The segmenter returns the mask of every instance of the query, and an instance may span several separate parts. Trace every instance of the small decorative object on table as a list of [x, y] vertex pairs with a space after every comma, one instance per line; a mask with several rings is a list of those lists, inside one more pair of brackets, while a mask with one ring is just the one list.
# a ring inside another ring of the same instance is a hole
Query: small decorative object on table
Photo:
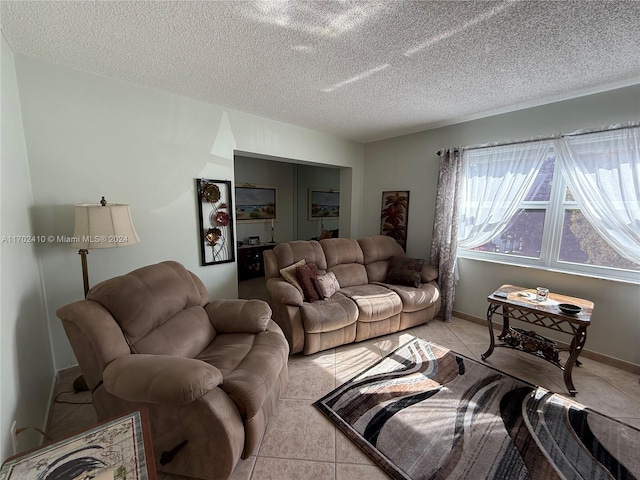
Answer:
[[269, 243], [275, 243], [274, 240], [274, 217], [272, 217], [271, 220], [271, 239]]
[[558, 307], [563, 313], [573, 315], [577, 314], [581, 311], [581, 307], [580, 307], [576, 305], [564, 303], [562, 303], [558, 305]]
[[557, 346], [556, 342], [552, 340], [537, 334], [535, 331], [528, 331], [515, 327], [511, 327], [507, 333], [502, 339], [505, 343], [513, 348], [538, 356], [560, 367]]
[[547, 300], [549, 289], [544, 287], [537, 287], [536, 290], [536, 299], [538, 302], [542, 302]]

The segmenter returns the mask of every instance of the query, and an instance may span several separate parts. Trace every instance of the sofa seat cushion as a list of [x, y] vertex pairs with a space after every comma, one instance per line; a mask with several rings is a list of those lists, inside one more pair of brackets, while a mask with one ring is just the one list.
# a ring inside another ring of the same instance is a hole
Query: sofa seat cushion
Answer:
[[279, 330], [270, 329], [256, 334], [246, 334], [242, 333], [217, 335], [211, 345], [197, 357], [216, 367], [222, 373], [223, 381], [220, 388], [228, 394], [238, 409], [241, 416], [246, 419], [251, 418], [259, 413], [270, 392], [278, 381], [278, 377], [285, 366], [288, 358], [288, 348], [285, 340]]
[[400, 298], [402, 302], [402, 312], [413, 312], [422, 310], [431, 307], [440, 297], [440, 293], [434, 281], [427, 284], [421, 284], [420, 287], [416, 288], [408, 286], [379, 283], [379, 285], [383, 286], [395, 292]]
[[334, 331], [355, 323], [358, 318], [358, 309], [355, 303], [344, 295], [340, 293], [335, 293], [331, 298], [312, 303], [305, 303], [301, 308], [301, 315], [305, 332], [310, 333], [320, 333]]
[[398, 314], [402, 311], [402, 303], [401, 299], [397, 293], [381, 285], [371, 284], [355, 286], [340, 289], [340, 293], [342, 293], [354, 301], [358, 308], [358, 322], [372, 322], [382, 320]]

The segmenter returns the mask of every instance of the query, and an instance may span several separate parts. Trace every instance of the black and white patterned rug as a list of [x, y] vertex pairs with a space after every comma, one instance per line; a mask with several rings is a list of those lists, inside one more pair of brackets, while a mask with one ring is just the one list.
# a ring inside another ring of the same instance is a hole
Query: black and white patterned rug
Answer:
[[416, 338], [397, 349], [377, 363], [314, 403], [331, 421], [394, 479], [541, 479], [634, 479], [640, 477], [640, 430], [593, 411], [568, 398], [547, 391], [430, 342]]

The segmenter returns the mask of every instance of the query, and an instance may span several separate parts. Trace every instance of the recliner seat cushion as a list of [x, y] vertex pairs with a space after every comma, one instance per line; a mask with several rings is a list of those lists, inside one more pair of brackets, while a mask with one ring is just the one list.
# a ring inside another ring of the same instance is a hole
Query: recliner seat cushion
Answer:
[[402, 301], [397, 293], [381, 285], [371, 284], [355, 286], [340, 289], [341, 292], [355, 302], [358, 308], [358, 322], [372, 322], [386, 319], [398, 314], [402, 311]]
[[251, 418], [259, 412], [275, 384], [288, 359], [288, 352], [282, 348], [280, 331], [273, 328], [257, 334], [221, 334], [216, 337], [209, 348], [196, 358], [207, 362], [220, 370], [224, 379], [220, 388], [227, 393], [234, 403], [243, 418]]
[[320, 333], [334, 331], [355, 323], [358, 317], [358, 308], [354, 302], [340, 293], [336, 293], [329, 299], [320, 301], [309, 304], [303, 304], [301, 308], [301, 316], [305, 332], [310, 333]]
[[421, 284], [420, 287], [416, 288], [408, 286], [394, 285], [382, 283], [380, 284], [393, 291], [401, 298], [402, 304], [402, 312], [413, 312], [425, 309], [430, 307], [440, 298], [440, 293], [434, 281], [427, 284]]

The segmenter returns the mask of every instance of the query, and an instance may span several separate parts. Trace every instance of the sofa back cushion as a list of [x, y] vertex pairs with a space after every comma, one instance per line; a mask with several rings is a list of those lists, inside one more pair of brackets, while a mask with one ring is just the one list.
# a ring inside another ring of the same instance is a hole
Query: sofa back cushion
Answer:
[[203, 308], [209, 301], [207, 290], [199, 279], [177, 262], [168, 261], [138, 269], [125, 275], [107, 280], [93, 287], [86, 298], [98, 302], [108, 310], [120, 327], [133, 352], [173, 355], [192, 358], [211, 342], [215, 336], [215, 332]]
[[315, 263], [319, 270], [326, 270], [327, 266], [325, 255], [318, 241], [314, 241], [297, 240], [292, 242], [281, 243], [272, 248], [277, 260], [278, 270], [287, 267], [303, 259], [307, 262], [311, 262]]
[[193, 306], [180, 311], [137, 341], [130, 344], [131, 352], [136, 353], [163, 355], [169, 355], [187, 358], [194, 358], [204, 350], [217, 335], [204, 308], [200, 306]]
[[362, 249], [356, 240], [344, 238], [321, 239], [320, 243], [325, 254], [327, 265], [327, 270], [332, 271], [336, 276], [341, 287], [368, 284], [367, 274], [363, 264], [364, 260]]
[[319, 241], [325, 255], [328, 269], [341, 264], [352, 264], [350, 263], [364, 264], [364, 259], [362, 250], [356, 240], [345, 238], [332, 238]]
[[368, 277], [369, 282], [384, 282], [386, 277], [390, 258], [394, 256], [403, 256], [404, 252], [401, 246], [391, 237], [382, 235], [360, 238], [358, 241], [363, 253], [364, 263]]

